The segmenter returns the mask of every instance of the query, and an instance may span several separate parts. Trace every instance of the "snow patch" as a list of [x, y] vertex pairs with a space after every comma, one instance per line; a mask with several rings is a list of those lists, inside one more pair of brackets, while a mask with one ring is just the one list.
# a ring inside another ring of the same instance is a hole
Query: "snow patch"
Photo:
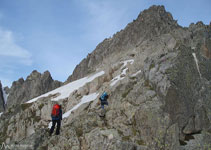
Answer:
[[96, 78], [103, 75], [105, 72], [103, 71], [101, 71], [91, 76], [82, 78], [82, 79], [77, 80], [67, 84], [68, 85], [65, 85], [54, 90], [40, 96], [30, 100], [27, 102], [25, 103], [31, 103], [36, 101], [40, 98], [42, 97], [46, 97], [50, 95], [51, 94], [53, 95], [57, 93], [60, 93], [60, 95], [52, 99], [52, 101], [57, 101], [61, 99], [63, 99], [69, 97], [70, 94], [74, 91], [80, 88], [81, 87], [83, 87], [86, 83], [90, 82]]
[[3, 88], [3, 96], [5, 104], [7, 103], [8, 94], [6, 94], [6, 92]]
[[140, 70], [135, 73], [130, 76], [132, 77], [136, 77], [139, 73], [143, 72]]
[[202, 78], [199, 67], [198, 62], [198, 60], [195, 53], [192, 53], [193, 56], [195, 61], [198, 72], [200, 76], [200, 78]]
[[113, 80], [112, 78], [110, 86], [114, 86], [117, 82], [121, 80], [121, 76], [120, 78], [121, 75], [116, 76]]
[[80, 107], [82, 104], [90, 102], [95, 100], [99, 94], [97, 93], [92, 93], [92, 94], [85, 96], [83, 96], [83, 97], [80, 102], [81, 103], [79, 103], [76, 105], [70, 110], [63, 114], [63, 118], [67, 118], [71, 113], [73, 111]]
[[195, 50], [196, 47], [191, 47], [192, 50]]
[[121, 69], [125, 67], [128, 63], [133, 64], [134, 62], [134, 60], [132, 58], [131, 60], [127, 60], [122, 62], [123, 63], [123, 67], [122, 65]]
[[52, 122], [50, 122], [48, 126], [49, 130], [52, 126]]
[[125, 75], [126, 75], [126, 70], [127, 72], [128, 68], [125, 68], [120, 75], [116, 76], [115, 78], [111, 80], [111, 82], [110, 86], [114, 86], [117, 82], [125, 78], [120, 76]]
[[122, 71], [121, 75], [126, 75], [126, 70], [127, 72], [128, 68], [126, 68]]
[[[119, 75], [115, 77], [111, 80], [110, 86], [114, 86], [117, 82], [125, 78], [121, 76], [124, 75], [126, 75], [126, 70], [127, 72], [128, 68], [125, 68], [120, 75]], [[133, 64], [134, 62], [134, 60], [132, 59], [130, 60], [126, 60], [122, 62], [123, 64], [124, 65], [120, 68], [123, 69], [128, 63]]]
[[3, 113], [2, 111], [0, 114], [0, 118]]

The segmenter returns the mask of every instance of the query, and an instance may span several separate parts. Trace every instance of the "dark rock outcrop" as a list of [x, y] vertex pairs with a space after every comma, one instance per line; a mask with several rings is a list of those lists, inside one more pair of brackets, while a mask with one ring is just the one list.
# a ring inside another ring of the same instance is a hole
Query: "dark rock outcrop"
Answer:
[[52, 78], [49, 71], [47, 71], [42, 74], [34, 70], [25, 80], [22, 78], [21, 77], [18, 81], [14, 81], [9, 91], [9, 94], [7, 102], [7, 107], [9, 107], [12, 105], [19, 104], [26, 101], [38, 96], [39, 96], [45, 93], [61, 86], [63, 84], [60, 82], [55, 80], [55, 82]]
[[0, 112], [3, 112], [5, 108], [5, 103], [4, 98], [2, 85], [0, 80]]

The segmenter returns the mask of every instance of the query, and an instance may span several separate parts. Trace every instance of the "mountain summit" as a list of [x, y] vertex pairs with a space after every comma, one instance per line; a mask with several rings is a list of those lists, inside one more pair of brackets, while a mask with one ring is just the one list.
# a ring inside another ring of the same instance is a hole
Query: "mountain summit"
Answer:
[[[21, 148], [27, 150], [31, 149], [40, 150], [48, 149], [75, 150], [170, 150], [186, 150], [211, 149], [211, 56], [211, 25], [205, 25], [201, 22], [196, 23], [184, 28], [178, 25], [170, 13], [165, 10], [164, 6], [153, 6], [148, 9], [141, 12], [137, 19], [127, 25], [125, 29], [118, 32], [111, 38], [105, 40], [97, 46], [95, 50], [84, 59], [75, 69], [73, 73], [67, 80], [64, 85], [51, 91], [44, 91], [45, 87], [49, 86], [48, 82], [41, 82], [43, 88], [28, 86], [27, 91], [29, 96], [25, 97], [22, 93], [21, 103], [10, 107], [0, 116], [0, 143], [5, 143], [15, 149]], [[51, 111], [55, 101], [62, 106], [63, 116], [61, 131], [60, 135], [56, 135], [48, 136], [49, 127], [51, 126]], [[12, 91], [22, 91], [25, 85], [34, 85], [36, 80], [49, 79], [50, 76], [48, 72], [43, 75], [35, 71], [25, 80], [21, 79], [17, 82], [13, 83], [16, 90], [10, 89], [9, 93], [17, 98]], [[108, 106], [105, 106], [105, 111], [100, 109], [99, 101], [100, 95], [105, 92], [108, 92]], [[32, 96], [36, 88], [40, 89], [44, 94], [37, 97]]]
[[[131, 23], [127, 25], [125, 29], [120, 31], [115, 34], [112, 38], [106, 39], [96, 47], [96, 49], [90, 54], [78, 65], [77, 66], [73, 72], [73, 74], [69, 77], [67, 81], [72, 81], [80, 78], [85, 76], [96, 69], [97, 65], [104, 63], [104, 61], [107, 61], [111, 56], [121, 52], [130, 51], [137, 47], [144, 41], [149, 40], [153, 38], [169, 32], [179, 27], [175, 20], [173, 20], [173, 18], [171, 14], [165, 10], [164, 6], [153, 6], [146, 10], [145, 10], [139, 14], [138, 18]], [[114, 63], [117, 60], [113, 60]]]

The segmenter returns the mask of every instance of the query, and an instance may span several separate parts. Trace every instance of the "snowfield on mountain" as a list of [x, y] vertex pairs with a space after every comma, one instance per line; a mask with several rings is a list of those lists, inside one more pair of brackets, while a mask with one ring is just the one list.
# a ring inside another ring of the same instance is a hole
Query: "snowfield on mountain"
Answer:
[[48, 95], [53, 95], [58, 93], [58, 96], [52, 99], [52, 101], [57, 101], [61, 99], [67, 98], [72, 92], [80, 88], [81, 87], [83, 87], [86, 83], [90, 82], [96, 78], [104, 74], [104, 71], [100, 71], [102, 72], [99, 72], [89, 77], [86, 77], [73, 82], [69, 83], [68, 84], [58, 88], [54, 90], [44, 94], [40, 96], [26, 102], [27, 103], [31, 103], [36, 101], [40, 98], [50, 96]]

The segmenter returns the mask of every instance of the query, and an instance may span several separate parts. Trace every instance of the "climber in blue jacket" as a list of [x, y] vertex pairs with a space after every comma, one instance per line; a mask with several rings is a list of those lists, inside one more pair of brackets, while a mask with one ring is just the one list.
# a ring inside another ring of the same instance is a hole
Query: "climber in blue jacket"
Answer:
[[101, 106], [101, 107], [104, 111], [104, 105], [108, 105], [108, 101], [107, 100], [109, 96], [108, 96], [107, 92], [105, 92], [100, 96], [99, 100], [100, 98]]

